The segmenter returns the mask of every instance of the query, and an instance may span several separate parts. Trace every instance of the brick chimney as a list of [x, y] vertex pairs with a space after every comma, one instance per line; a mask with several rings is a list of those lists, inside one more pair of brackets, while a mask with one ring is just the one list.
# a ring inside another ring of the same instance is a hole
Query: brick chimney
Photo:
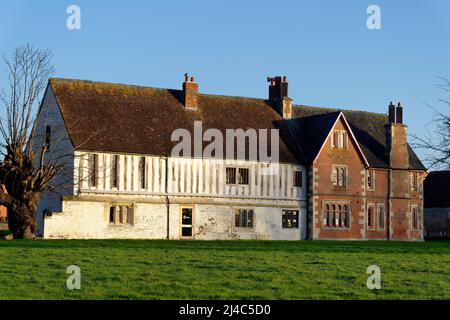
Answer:
[[183, 83], [183, 102], [186, 109], [189, 110], [196, 111], [198, 108], [198, 101], [197, 97], [198, 91], [198, 85], [196, 82], [194, 77], [191, 77], [187, 75], [189, 74], [185, 74], [185, 79]]
[[272, 104], [274, 108], [284, 119], [288, 119], [292, 118], [292, 102], [293, 100], [288, 97], [288, 81], [286, 76], [281, 77], [280, 75], [275, 77], [268, 77], [267, 81], [269, 84], [269, 100]]
[[403, 122], [403, 108], [400, 102], [398, 104], [396, 108], [392, 101], [389, 107], [389, 123], [385, 125], [386, 133], [386, 145], [388, 157], [390, 164], [391, 168], [400, 169], [408, 169], [409, 165], [409, 156], [407, 142], [407, 137], [406, 132], [407, 126]]

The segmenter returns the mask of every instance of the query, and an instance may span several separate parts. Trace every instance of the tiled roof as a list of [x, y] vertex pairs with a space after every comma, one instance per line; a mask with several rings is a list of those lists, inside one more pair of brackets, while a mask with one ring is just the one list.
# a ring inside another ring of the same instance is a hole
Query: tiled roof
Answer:
[[[76, 149], [85, 150], [168, 156], [177, 142], [171, 142], [172, 131], [181, 128], [188, 129], [192, 134], [195, 119], [202, 121], [203, 129], [216, 128], [220, 130], [225, 138], [226, 129], [280, 129], [280, 162], [298, 163], [294, 143], [288, 143], [292, 140], [281, 118], [265, 100], [248, 98], [201, 94], [198, 95], [198, 111], [190, 111], [185, 109], [182, 103], [182, 90], [162, 89], [67, 79], [51, 79], [50, 83], [59, 105], [71, 139]], [[204, 142], [205, 147], [210, 142]]]
[[[58, 79], [51, 79], [50, 83], [55, 94], [71, 138], [76, 148], [84, 150], [160, 155], [168, 156], [176, 142], [171, 142], [171, 134], [175, 129], [184, 128], [192, 132], [194, 120], [202, 120], [203, 129], [216, 128], [225, 134], [225, 129], [280, 129], [280, 161], [310, 163], [319, 150], [340, 110], [344, 113], [366, 158], [372, 167], [388, 168], [384, 125], [388, 122], [386, 115], [376, 113], [303, 106], [295, 106], [293, 110], [294, 118], [284, 121], [267, 100], [250, 98], [202, 94], [198, 94], [198, 112], [187, 111], [182, 104], [182, 91], [78, 80]], [[425, 168], [409, 145], [410, 168], [424, 170]]]
[[[294, 121], [299, 122], [301, 127], [303, 122], [307, 124], [304, 127], [307, 131], [318, 132], [313, 135], [309, 134], [310, 138], [313, 142], [313, 146], [306, 146], [310, 143], [308, 139], [302, 139], [306, 150], [309, 148], [318, 148], [314, 144], [324, 143], [319, 141], [321, 128], [327, 128], [327, 119], [329, 123], [341, 110], [349, 123], [354, 134], [370, 166], [378, 168], [389, 168], [386, 150], [385, 126], [388, 122], [387, 115], [369, 112], [337, 109], [303, 106], [294, 106]], [[410, 165], [410, 169], [425, 170], [425, 168], [411, 147], [408, 145]], [[305, 158], [310, 159], [311, 153], [306, 152]], [[322, 116], [328, 115], [328, 117], [317, 117]]]

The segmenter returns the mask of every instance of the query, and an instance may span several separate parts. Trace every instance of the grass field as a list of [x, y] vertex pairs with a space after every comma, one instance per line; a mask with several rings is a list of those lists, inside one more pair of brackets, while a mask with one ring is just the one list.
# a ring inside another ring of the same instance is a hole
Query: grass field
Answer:
[[[409, 243], [381, 242], [305, 242], [232, 241], [226, 242], [135, 241], [10, 241], [0, 240], [0, 299], [432, 299], [450, 299], [450, 242]], [[66, 288], [66, 268], [70, 265], [77, 265], [82, 269], [81, 291], [71, 291]], [[366, 288], [367, 266], [377, 264], [382, 270], [382, 289], [371, 291]]]

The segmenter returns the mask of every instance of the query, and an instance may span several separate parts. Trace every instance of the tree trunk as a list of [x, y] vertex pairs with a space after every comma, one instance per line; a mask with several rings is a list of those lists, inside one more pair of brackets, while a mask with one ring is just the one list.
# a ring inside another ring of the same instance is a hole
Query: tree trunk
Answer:
[[8, 207], [8, 226], [10, 231], [13, 235], [14, 239], [32, 239], [35, 237], [36, 221], [36, 214], [39, 200], [39, 196], [35, 194], [30, 194], [28, 198], [24, 199], [20, 204]]

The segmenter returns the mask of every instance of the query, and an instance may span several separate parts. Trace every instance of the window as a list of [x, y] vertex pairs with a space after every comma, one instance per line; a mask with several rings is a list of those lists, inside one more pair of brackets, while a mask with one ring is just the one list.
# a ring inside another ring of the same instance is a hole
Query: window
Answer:
[[378, 228], [384, 230], [385, 228], [385, 209], [384, 205], [378, 205]]
[[98, 177], [98, 155], [96, 154], [89, 154], [89, 178], [90, 186], [93, 187], [97, 187]]
[[131, 206], [124, 206], [120, 205], [122, 206], [111, 206], [109, 209], [109, 222], [110, 224], [119, 225], [134, 225], [134, 219], [135, 221], [134, 212], [134, 208]]
[[248, 185], [249, 183], [249, 169], [247, 168], [240, 168], [238, 169], [233, 167], [229, 167], [227, 168], [226, 169], [226, 184], [232, 185], [237, 183], [240, 185]]
[[347, 170], [346, 166], [339, 166], [335, 165], [337, 166], [333, 166], [332, 178], [333, 186], [336, 187], [346, 187], [347, 185]]
[[419, 229], [420, 224], [419, 219], [418, 207], [417, 206], [413, 206], [412, 209], [412, 221], [413, 229], [415, 229], [415, 230]]
[[49, 125], [46, 126], [45, 139], [45, 144], [47, 148], [48, 151], [50, 149], [51, 141], [51, 126]]
[[121, 205], [119, 206], [112, 206], [110, 207], [109, 218], [109, 222], [110, 224], [119, 225], [134, 225], [135, 220], [134, 213], [134, 208], [131, 206], [127, 206]]
[[411, 191], [417, 191], [419, 190], [418, 181], [418, 173], [416, 172], [412, 172], [411, 175]]
[[253, 228], [254, 224], [254, 210], [240, 209], [235, 213], [235, 227], [244, 228]]
[[302, 187], [302, 172], [300, 171], [295, 171], [293, 172], [294, 178], [294, 187]]
[[323, 226], [330, 228], [349, 228], [350, 222], [350, 207], [349, 203], [344, 202], [344, 203], [341, 202], [337, 203], [325, 203], [323, 209], [324, 213], [323, 218]]
[[115, 221], [115, 207], [110, 207], [109, 221], [110, 223], [114, 223]]
[[367, 225], [368, 229], [374, 229], [375, 227], [375, 219], [374, 206], [372, 205], [368, 205], [367, 208]]
[[374, 191], [375, 189], [375, 171], [373, 170], [368, 170], [367, 173], [367, 190]]
[[342, 131], [341, 133], [342, 139], [342, 148], [347, 149], [348, 149], [348, 135], [346, 131]]
[[339, 146], [339, 131], [334, 131], [333, 136], [333, 147], [338, 148]]
[[236, 168], [226, 168], [226, 184], [236, 184]]
[[349, 149], [348, 148], [348, 135], [346, 131], [344, 130], [336, 130], [333, 132], [332, 141], [332, 147], [337, 148]]
[[146, 159], [145, 157], [141, 157], [139, 163], [139, 169], [140, 185], [141, 189], [145, 189], [146, 187]]
[[298, 228], [299, 226], [298, 220], [299, 216], [299, 211], [291, 210], [283, 210], [282, 213], [282, 228]]
[[239, 172], [238, 181], [240, 185], [248, 185], [249, 183], [249, 169], [245, 168], [239, 168]]
[[111, 161], [111, 187], [114, 188], [118, 188], [118, 174], [119, 156], [117, 155], [113, 155]]

